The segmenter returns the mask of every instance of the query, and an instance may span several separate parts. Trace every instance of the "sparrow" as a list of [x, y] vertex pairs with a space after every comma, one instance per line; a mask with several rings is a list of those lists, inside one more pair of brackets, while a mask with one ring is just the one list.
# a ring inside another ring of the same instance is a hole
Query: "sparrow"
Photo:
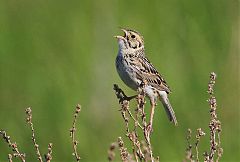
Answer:
[[116, 69], [121, 79], [127, 86], [136, 91], [142, 86], [144, 91], [146, 95], [150, 100], [151, 108], [150, 120], [149, 125], [150, 129], [152, 129], [154, 110], [158, 99], [160, 100], [163, 106], [170, 121], [177, 125], [177, 120], [173, 109], [170, 103], [168, 96], [171, 92], [169, 87], [166, 82], [162, 76], [153, 65], [145, 55], [144, 42], [143, 36], [138, 32], [134, 30], [128, 29], [120, 29], [124, 32], [124, 36], [114, 36], [117, 38], [119, 47], [117, 56], [115, 61]]

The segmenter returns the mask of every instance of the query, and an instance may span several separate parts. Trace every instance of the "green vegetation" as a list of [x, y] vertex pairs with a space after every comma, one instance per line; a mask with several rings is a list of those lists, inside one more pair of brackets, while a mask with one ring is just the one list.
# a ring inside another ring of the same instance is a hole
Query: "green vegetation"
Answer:
[[[185, 155], [186, 142], [185, 138], [188, 127], [194, 130], [201, 127], [207, 135], [202, 138], [198, 151], [202, 153], [209, 144], [205, 138], [209, 138], [208, 126], [209, 116], [207, 86], [210, 71], [215, 71], [218, 75], [215, 89], [218, 106], [218, 117], [222, 123], [222, 146], [224, 150], [222, 161], [238, 161], [240, 157], [239, 99], [240, 95], [239, 58], [239, 0], [200, 0], [190, 1], [186, 0], [178, 1], [157, 0], [153, 1], [125, 1], [107, 0], [83, 1], [39, 0], [35, 1], [29, 0], [16, 1], [10, 0], [0, 0], [0, 129], [6, 130], [12, 141], [16, 141], [20, 150], [28, 155], [25, 161], [36, 161], [37, 157], [32, 146], [31, 133], [25, 121], [25, 109], [31, 105], [33, 116], [33, 121], [36, 133], [36, 138], [42, 153], [46, 153], [49, 142], [53, 143], [53, 161], [73, 161], [71, 139], [69, 135], [69, 130], [72, 124], [72, 115], [77, 102], [83, 106], [77, 123], [79, 143], [78, 147], [82, 161], [107, 161], [107, 151], [112, 141], [116, 141], [118, 136], [124, 133], [124, 123], [119, 112], [119, 106], [112, 87], [115, 82], [129, 95], [136, 94], [122, 83], [115, 69], [115, 58], [118, 50], [117, 43], [113, 36], [121, 33], [118, 27], [127, 27], [135, 29], [141, 33], [144, 37], [147, 56], [168, 82], [173, 93], [169, 96], [179, 123], [179, 127], [174, 127], [168, 120], [161, 104], [157, 106], [154, 119], [152, 139], [152, 144], [155, 154], [159, 156], [161, 161], [182, 161]], [[0, 139], [0, 161], [6, 161], [10, 150], [4, 142]], [[199, 155], [201, 161], [203, 156]], [[149, 102], [145, 108], [149, 107]]]

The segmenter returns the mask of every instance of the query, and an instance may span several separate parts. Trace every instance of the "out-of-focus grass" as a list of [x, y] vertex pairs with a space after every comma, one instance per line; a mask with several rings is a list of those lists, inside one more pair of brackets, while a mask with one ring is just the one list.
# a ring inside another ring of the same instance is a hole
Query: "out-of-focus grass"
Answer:
[[[120, 33], [117, 27], [129, 27], [137, 30], [144, 35], [147, 56], [164, 76], [170, 85], [173, 92], [170, 97], [178, 118], [179, 125], [176, 129], [168, 121], [160, 103], [155, 113], [153, 140], [154, 152], [159, 155], [162, 161], [181, 161], [184, 155], [185, 143], [185, 134], [188, 127], [195, 129], [202, 126], [206, 131], [209, 118], [206, 92], [209, 72], [214, 70], [218, 75], [216, 89], [218, 104], [219, 117], [222, 122], [222, 143], [224, 150], [223, 161], [235, 161], [239, 158], [239, 74], [239, 17], [238, 12], [239, 2], [235, 0], [223, 1], [204, 0], [188, 1], [166, 0], [146, 2], [142, 1], [118, 1], [114, 0], [84, 1], [61, 1], [1, 0], [0, 6], [0, 129], [4, 129], [12, 136], [12, 140], [17, 141], [20, 149], [28, 154], [27, 159], [31, 161], [35, 160], [34, 150], [31, 146], [31, 133], [24, 121], [24, 110], [28, 105], [32, 107], [37, 139], [42, 152], [46, 152], [48, 142], [54, 143], [53, 154], [54, 161], [72, 161], [69, 132], [72, 114], [75, 104], [79, 103], [83, 106], [79, 121], [80, 154], [84, 161], [106, 160], [108, 145], [123, 133], [123, 123], [118, 110], [119, 108], [112, 89], [113, 82], [128, 90], [116, 74], [114, 62], [117, 52], [117, 44], [113, 36]], [[6, 144], [0, 141], [0, 161], [6, 160], [8, 151]], [[205, 149], [208, 143], [202, 144], [200, 149]], [[135, 94], [130, 89], [128, 94]]]

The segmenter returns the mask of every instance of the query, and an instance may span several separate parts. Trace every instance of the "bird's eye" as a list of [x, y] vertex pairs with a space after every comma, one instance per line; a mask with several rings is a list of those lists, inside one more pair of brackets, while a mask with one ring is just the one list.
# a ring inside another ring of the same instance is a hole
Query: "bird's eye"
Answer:
[[131, 38], [135, 38], [135, 35], [131, 35]]

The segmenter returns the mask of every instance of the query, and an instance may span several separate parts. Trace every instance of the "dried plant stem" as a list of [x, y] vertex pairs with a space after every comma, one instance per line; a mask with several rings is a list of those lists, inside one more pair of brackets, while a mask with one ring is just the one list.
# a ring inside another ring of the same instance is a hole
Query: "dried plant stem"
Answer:
[[199, 129], [198, 127], [197, 132], [195, 145], [196, 153], [196, 161], [199, 162], [199, 153], [198, 148], [200, 140], [202, 136], [205, 136], [205, 134], [200, 127]]
[[77, 148], [78, 142], [75, 138], [76, 126], [77, 118], [79, 114], [79, 113], [81, 110], [81, 106], [78, 104], [77, 103], [76, 109], [74, 115], [73, 123], [71, 128], [70, 131], [70, 136], [72, 140], [73, 152], [74, 150], [73, 154], [78, 162], [81, 159], [77, 151]]
[[108, 151], [108, 159], [110, 162], [114, 160], [115, 156], [115, 152], [114, 152], [117, 146], [117, 142], [115, 142], [111, 144]]
[[150, 160], [153, 161], [154, 161], [154, 159], [152, 149], [150, 138], [151, 133], [152, 129], [152, 124], [150, 119], [150, 129], [147, 127], [149, 126], [146, 121], [146, 115], [145, 111], [144, 106], [146, 102], [145, 101], [145, 94], [142, 88], [139, 88], [138, 91], [139, 93], [137, 98], [138, 108], [136, 109], [139, 109], [141, 113], [142, 124], [144, 127], [144, 136], [146, 140], [148, 147], [148, 151], [150, 154]]
[[12, 155], [10, 153], [8, 156], [9, 161], [12, 161], [12, 156], [13, 155], [15, 157], [19, 157], [22, 162], [25, 162], [25, 155], [24, 153], [20, 153], [20, 151], [18, 149], [17, 143], [15, 142], [12, 143], [10, 137], [11, 136], [8, 136], [6, 132], [2, 130], [1, 132], [0, 130], [0, 135], [2, 135], [2, 137], [9, 146], [10, 147], [12, 148], [13, 153]]
[[187, 162], [189, 159], [190, 162], [194, 162], [194, 158], [193, 160], [194, 157], [192, 151], [192, 146], [190, 141], [192, 137], [192, 130], [190, 129], [188, 129], [186, 138], [187, 142], [187, 148], [186, 149], [184, 162]]
[[134, 121], [134, 123], [136, 123], [138, 127], [139, 125], [139, 129], [140, 128], [143, 130], [144, 129], [141, 125], [134, 117], [129, 109], [128, 107], [127, 111], [130, 116]]
[[[135, 119], [131, 112], [129, 108], [129, 97], [127, 97], [123, 91], [116, 85], [114, 85], [114, 89], [121, 105], [121, 111], [120, 109], [123, 118], [125, 122], [126, 130], [127, 134], [126, 134], [130, 141], [131, 141], [132, 145], [132, 151], [134, 155], [136, 161], [138, 161], [138, 159], [137, 157], [143, 158], [144, 155], [143, 154], [140, 145], [140, 143], [137, 138], [137, 127], [139, 127], [142, 131], [143, 129], [143, 128], [139, 122], [138, 122], [137, 118]], [[129, 118], [126, 116], [129, 116], [134, 122], [134, 131], [132, 132], [130, 132], [129, 123]], [[136, 117], [138, 116], [135, 113]]]
[[[144, 108], [145, 102], [145, 94], [141, 87], [139, 88], [137, 96], [127, 97], [123, 91], [115, 84], [114, 87], [115, 93], [118, 99], [121, 106], [121, 107], [120, 111], [125, 123], [126, 130], [126, 134], [132, 145], [132, 156], [134, 157], [135, 161], [154, 161], [150, 139], [150, 135], [152, 130], [149, 126], [146, 121], [146, 116]], [[136, 97], [137, 101], [137, 107], [135, 110], [135, 114], [133, 115], [129, 107], [129, 101]], [[138, 130], [139, 127], [143, 134], [147, 145], [146, 147], [140, 142], [137, 130]], [[134, 127], [132, 131], [129, 127], [129, 122], [132, 120], [133, 123], [134, 121]], [[143, 148], [147, 148], [148, 149], [143, 150]], [[139, 117], [141, 121], [140, 123], [139, 121]], [[121, 159], [124, 161], [124, 158]], [[120, 151], [121, 153], [121, 148]]]
[[[137, 96], [132, 96], [130, 97], [126, 96], [124, 92], [123, 93], [122, 89], [119, 88], [118, 85], [114, 84], [114, 88], [113, 88], [115, 91], [115, 93], [118, 99], [119, 99], [119, 103], [121, 104], [121, 110], [120, 110], [124, 119], [124, 120], [128, 120], [129, 119], [124, 117], [126, 117], [126, 111], [129, 115], [140, 128], [143, 129], [143, 125], [142, 127], [141, 125], [138, 121], [138, 120], [134, 118], [134, 117], [129, 109], [129, 101]], [[124, 110], [124, 115], [123, 113]]]
[[118, 143], [120, 154], [121, 159], [123, 162], [127, 162], [131, 161], [131, 157], [127, 150], [128, 149], [124, 147], [124, 143], [121, 137], [118, 138]]
[[10, 154], [8, 154], [8, 158], [9, 162], [13, 162], [12, 159], [12, 155]]
[[223, 148], [221, 148], [220, 134], [219, 132], [218, 135], [218, 143], [217, 156], [216, 162], [218, 162], [222, 156], [223, 152]]
[[186, 153], [185, 157], [184, 162], [188, 161], [193, 162], [199, 162], [199, 152], [198, 148], [200, 141], [201, 137], [206, 135], [205, 134], [202, 130], [203, 129], [199, 128], [197, 129], [196, 138], [195, 146], [196, 156], [196, 160], [194, 160], [194, 156], [192, 152], [192, 146], [190, 141], [191, 139], [192, 133], [191, 129], [188, 129], [187, 138], [186, 136], [187, 143], [188, 147], [187, 145]]
[[35, 132], [32, 121], [32, 111], [30, 107], [25, 110], [25, 111], [27, 115], [26, 120], [27, 122], [30, 126], [32, 133], [32, 140], [36, 151], [37, 157], [38, 155], [38, 160], [41, 162], [43, 162], [41, 154], [39, 149], [39, 145], [37, 144], [35, 136]]
[[132, 148], [134, 156], [136, 161], [138, 161], [138, 156], [140, 160], [141, 160], [145, 158], [143, 152], [141, 148], [141, 144], [139, 140], [138, 141], [138, 136], [136, 131], [134, 131], [132, 132], [127, 134], [127, 135], [129, 139], [132, 143]]
[[150, 155], [151, 162], [154, 162], [153, 152], [152, 151], [151, 144], [149, 142], [148, 146]]
[[[208, 86], [208, 90], [209, 96], [210, 96], [208, 100], [210, 107], [210, 120], [209, 124], [210, 132], [210, 150], [209, 154], [206, 154], [207, 157], [204, 159], [206, 159], [210, 162], [213, 162], [215, 153], [217, 152], [217, 161], [220, 159], [223, 153], [223, 149], [221, 147], [220, 135], [222, 130], [221, 127], [221, 122], [218, 120], [216, 111], [217, 107], [217, 103], [216, 98], [214, 95], [214, 88], [216, 77], [217, 77], [215, 73], [213, 71], [210, 75], [210, 80]], [[218, 140], [217, 142], [216, 137], [216, 135]]]
[[50, 162], [52, 159], [52, 148], [53, 144], [51, 143], [49, 143], [48, 146], [48, 152], [49, 153], [45, 154], [45, 158], [46, 162]]
[[[216, 99], [214, 95], [214, 88], [216, 77], [216, 75], [213, 71], [210, 75], [210, 80], [208, 84], [208, 90], [209, 98], [207, 101], [209, 102], [210, 108], [210, 120], [209, 124], [210, 134], [210, 150], [208, 154], [208, 152], [204, 152], [204, 162], [214, 162], [214, 155], [216, 158], [216, 162], [218, 162], [220, 158], [221, 158], [223, 153], [223, 149], [221, 146], [221, 142], [220, 137], [222, 129], [221, 128], [221, 122], [218, 120], [216, 111], [217, 107], [217, 104]], [[191, 130], [189, 128], [187, 138], [188, 146], [186, 150], [186, 156], [184, 161], [190, 160], [191, 162], [194, 161], [192, 151], [192, 147], [190, 143], [191, 134]], [[199, 152], [198, 148], [200, 141], [201, 137], [206, 135], [205, 134], [200, 127], [197, 131], [195, 146], [196, 154], [196, 161], [199, 162]], [[216, 152], [218, 154], [215, 156]]]

